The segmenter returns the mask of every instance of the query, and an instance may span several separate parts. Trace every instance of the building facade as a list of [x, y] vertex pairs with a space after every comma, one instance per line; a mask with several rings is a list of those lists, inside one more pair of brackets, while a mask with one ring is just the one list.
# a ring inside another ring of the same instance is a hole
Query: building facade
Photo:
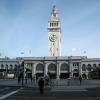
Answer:
[[[61, 56], [63, 57], [33, 57], [29, 58], [31, 57], [26, 57], [19, 59], [18, 58], [14, 59], [0, 59], [0, 72], [3, 77], [3, 78], [7, 78], [7, 74], [9, 74], [13, 73], [15, 77], [16, 78], [17, 78], [19, 73], [24, 72], [24, 74], [29, 73], [27, 74], [32, 74], [33, 79], [35, 77], [39, 78], [37, 77], [41, 76], [44, 76], [48, 74], [50, 74], [51, 78], [58, 79], [76, 78], [78, 78], [81, 74], [83, 78], [88, 79], [92, 78], [91, 73], [92, 72], [100, 69], [100, 58], [89, 58], [82, 56], [73, 56], [65, 57]], [[22, 62], [24, 62], [24, 69], [21, 65]]]

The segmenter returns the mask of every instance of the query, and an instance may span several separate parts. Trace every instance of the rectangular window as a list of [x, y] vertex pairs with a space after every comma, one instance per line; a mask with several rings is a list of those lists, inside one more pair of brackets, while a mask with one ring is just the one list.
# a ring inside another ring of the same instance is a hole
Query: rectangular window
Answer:
[[54, 52], [53, 55], [54, 57]]

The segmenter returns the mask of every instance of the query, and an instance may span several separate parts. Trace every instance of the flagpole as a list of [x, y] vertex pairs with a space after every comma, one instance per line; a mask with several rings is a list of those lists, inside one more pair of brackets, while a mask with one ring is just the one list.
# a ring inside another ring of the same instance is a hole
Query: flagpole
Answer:
[[82, 52], [84, 53], [84, 56], [86, 56], [86, 51]]

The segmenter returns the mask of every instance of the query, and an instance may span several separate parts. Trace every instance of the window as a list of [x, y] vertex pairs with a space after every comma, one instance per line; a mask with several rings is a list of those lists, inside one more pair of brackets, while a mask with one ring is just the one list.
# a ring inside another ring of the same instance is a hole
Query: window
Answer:
[[90, 71], [91, 71], [92, 68], [90, 64], [87, 65], [87, 70]]
[[82, 66], [82, 71], [86, 71], [86, 65], [84, 63]]
[[98, 64], [98, 67], [100, 67], [100, 64]]
[[93, 70], [96, 70], [97, 68], [96, 64], [93, 64]]
[[4, 69], [4, 65], [2, 63], [1, 65], [1, 69]]

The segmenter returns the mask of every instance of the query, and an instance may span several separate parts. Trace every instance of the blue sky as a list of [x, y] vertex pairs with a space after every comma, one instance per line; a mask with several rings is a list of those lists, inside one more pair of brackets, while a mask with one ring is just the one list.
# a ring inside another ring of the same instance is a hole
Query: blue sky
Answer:
[[[16, 57], [25, 56], [29, 57], [30, 56], [48, 56], [48, 35], [47, 30], [48, 20], [50, 16], [52, 8], [53, 0], [0, 0], [0, 49], [1, 57], [3, 57], [7, 56], [11, 58]], [[100, 58], [100, 0], [56, 0], [56, 5], [59, 12], [59, 16], [61, 21], [62, 35], [61, 52], [62, 56], [85, 56], [95, 58]], [[21, 52], [25, 52], [22, 55]], [[86, 51], [86, 53], [83, 52]]]

